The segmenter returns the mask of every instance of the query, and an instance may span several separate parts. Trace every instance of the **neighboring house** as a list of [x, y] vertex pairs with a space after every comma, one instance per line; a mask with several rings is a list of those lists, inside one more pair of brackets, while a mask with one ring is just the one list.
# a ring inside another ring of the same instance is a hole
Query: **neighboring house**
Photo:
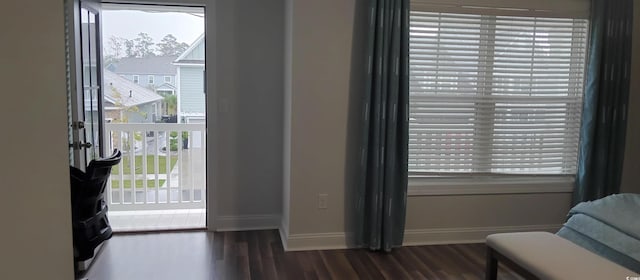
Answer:
[[113, 63], [107, 66], [107, 69], [141, 86], [150, 88], [161, 94], [175, 94], [176, 88], [176, 66], [172, 64], [177, 56], [149, 56], [144, 58], [130, 57], [121, 58], [117, 63]]
[[151, 123], [156, 122], [159, 118], [163, 97], [150, 89], [139, 85], [117, 74], [105, 69], [103, 74], [105, 87], [104, 94], [104, 107], [105, 117], [107, 121], [131, 123]]
[[[204, 33], [194, 41], [186, 51], [175, 60], [173, 64], [177, 66], [176, 87], [178, 88], [177, 95], [178, 103], [177, 101], [178, 123], [205, 123], [205, 91], [204, 82], [205, 50]], [[196, 147], [202, 147], [201, 132], [194, 132], [189, 146]]]
[[205, 100], [204, 77], [205, 49], [204, 34], [194, 41], [186, 51], [175, 60], [173, 64], [177, 67], [176, 87], [178, 88], [178, 122], [185, 123], [203, 123], [205, 119]]

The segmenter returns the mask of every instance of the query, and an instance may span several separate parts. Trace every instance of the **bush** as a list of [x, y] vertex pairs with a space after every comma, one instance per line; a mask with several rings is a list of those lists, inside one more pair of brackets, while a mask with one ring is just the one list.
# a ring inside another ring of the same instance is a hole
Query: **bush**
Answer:
[[[178, 149], [178, 140], [177, 138], [178, 134], [176, 131], [172, 131], [169, 135], [170, 135], [170, 151], [177, 151]], [[188, 140], [188, 136], [189, 134], [187, 131], [183, 131], [182, 134], [183, 148]]]
[[171, 131], [169, 135], [170, 135], [170, 151], [177, 151], [177, 132], [175, 131]]

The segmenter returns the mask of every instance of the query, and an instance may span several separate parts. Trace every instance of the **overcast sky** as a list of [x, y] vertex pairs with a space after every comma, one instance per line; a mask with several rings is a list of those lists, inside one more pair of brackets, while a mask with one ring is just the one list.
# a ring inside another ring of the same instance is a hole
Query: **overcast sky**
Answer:
[[173, 34], [179, 42], [183, 42], [190, 45], [194, 40], [204, 32], [204, 18], [186, 13], [151, 12], [137, 11], [107, 10], [102, 10], [102, 16], [103, 22], [102, 29], [105, 46], [107, 48], [108, 38], [115, 36], [130, 39], [136, 38], [138, 33], [144, 32], [150, 35], [153, 39], [154, 43], [158, 43], [166, 34]]

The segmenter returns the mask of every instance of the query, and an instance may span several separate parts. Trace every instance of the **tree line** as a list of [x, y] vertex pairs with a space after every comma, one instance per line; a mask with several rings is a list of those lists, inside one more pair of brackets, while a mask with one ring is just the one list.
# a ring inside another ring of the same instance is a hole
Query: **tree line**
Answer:
[[107, 47], [105, 50], [105, 57], [107, 62], [116, 61], [124, 57], [136, 57], [141, 58], [151, 56], [174, 56], [182, 54], [189, 46], [189, 45], [183, 42], [178, 42], [176, 37], [172, 34], [168, 34], [163, 37], [160, 42], [156, 43], [153, 40], [147, 33], [141, 32], [136, 38], [130, 39], [114, 36], [110, 37], [107, 42]]

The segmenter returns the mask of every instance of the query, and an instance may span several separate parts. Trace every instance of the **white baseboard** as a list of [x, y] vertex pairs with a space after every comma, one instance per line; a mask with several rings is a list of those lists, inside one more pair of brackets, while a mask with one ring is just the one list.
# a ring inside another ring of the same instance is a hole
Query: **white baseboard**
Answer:
[[551, 225], [537, 225], [515, 226], [483, 227], [461, 228], [443, 228], [431, 229], [405, 230], [403, 246], [407, 246], [432, 245], [445, 244], [483, 243], [488, 235], [496, 233], [519, 232], [538, 231], [557, 232], [562, 225], [560, 224], [553, 224]]
[[216, 217], [216, 231], [238, 231], [257, 230], [278, 229], [281, 221], [281, 215], [242, 215], [240, 216], [220, 216]]
[[[483, 243], [488, 235], [496, 233], [538, 231], [556, 232], [562, 225], [558, 224], [552, 225], [503, 226], [497, 227], [450, 228], [410, 230], [405, 231], [403, 246], [433, 245], [446, 244]], [[340, 249], [347, 249], [354, 244], [350, 239], [349, 234], [342, 232], [318, 233], [308, 234], [288, 234], [281, 224], [279, 231], [285, 251], [327, 250]]]
[[[353, 243], [349, 234], [342, 232], [291, 234], [283, 223], [280, 215], [247, 215], [243, 216], [217, 216], [217, 231], [236, 231], [255, 230], [278, 229], [282, 244], [286, 252], [287, 251], [326, 250], [350, 248]], [[563, 225], [558, 224], [536, 225], [514, 226], [456, 228], [416, 229], [405, 230], [403, 246], [475, 243], [483, 243], [487, 235], [496, 233], [515, 232], [538, 231], [556, 232]]]
[[94, 256], [84, 261], [80, 261], [76, 262], [77, 268], [80, 271], [87, 271], [90, 267], [91, 265], [101, 253], [104, 247], [104, 245], [110, 240], [105, 240], [105, 241], [98, 245], [94, 250]]
[[290, 234], [286, 242], [287, 245], [285, 249], [287, 251], [296, 251], [319, 250], [348, 249], [350, 243], [347, 235], [343, 232], [332, 232], [330, 233], [297, 234]]
[[284, 251], [289, 251], [288, 246], [288, 237], [289, 239], [288, 225], [286, 225], [284, 219], [282, 219], [279, 229], [279, 234]]

